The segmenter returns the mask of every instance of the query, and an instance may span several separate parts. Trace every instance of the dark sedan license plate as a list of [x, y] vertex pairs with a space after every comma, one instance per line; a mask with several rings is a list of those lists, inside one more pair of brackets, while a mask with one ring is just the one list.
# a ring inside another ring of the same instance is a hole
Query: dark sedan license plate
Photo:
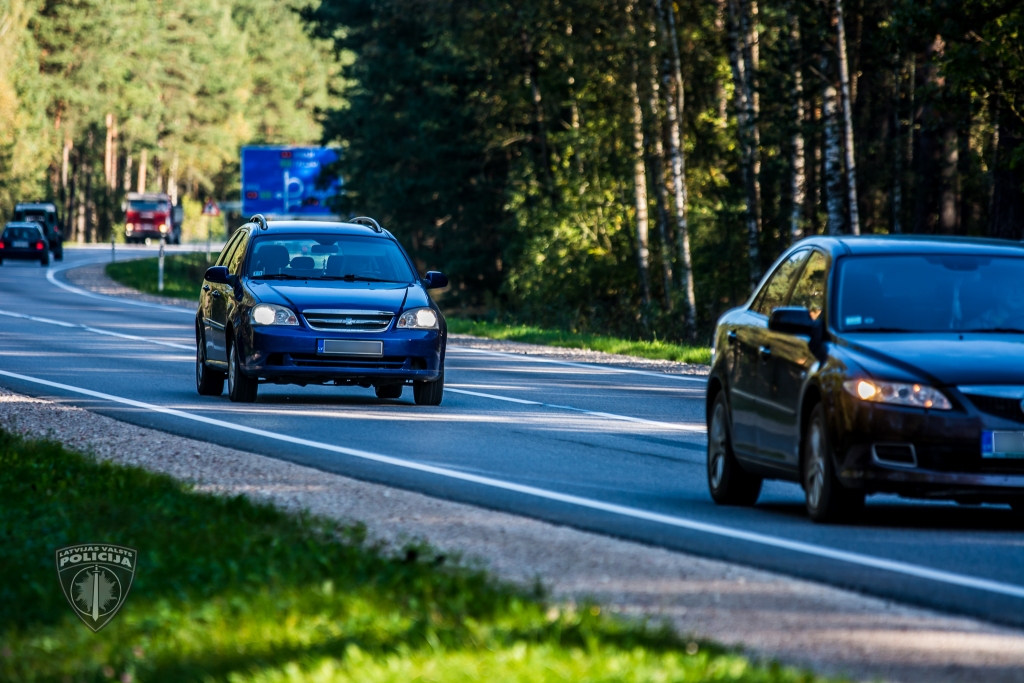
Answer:
[[12, 248], [28, 248], [29, 244], [28, 241], [20, 241], [16, 240], [12, 242]]
[[356, 356], [379, 357], [383, 357], [383, 341], [343, 340], [328, 340], [320, 339], [318, 342], [318, 354], [333, 355]]
[[982, 457], [988, 459], [1024, 459], [1024, 432], [998, 431], [982, 431]]

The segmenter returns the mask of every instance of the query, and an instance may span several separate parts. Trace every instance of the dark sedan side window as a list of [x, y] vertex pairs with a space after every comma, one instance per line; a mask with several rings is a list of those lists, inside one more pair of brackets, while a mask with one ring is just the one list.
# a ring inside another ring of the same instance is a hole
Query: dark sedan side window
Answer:
[[824, 307], [826, 286], [828, 271], [828, 262], [826, 257], [822, 252], [814, 251], [810, 257], [793, 291], [788, 305], [803, 307], [808, 309], [813, 320], [818, 320]]
[[237, 247], [231, 256], [228, 268], [230, 273], [241, 275], [241, 264], [244, 259], [246, 253], [249, 240], [249, 232], [245, 231], [239, 242]]
[[809, 250], [801, 250], [788, 257], [775, 271], [760, 293], [752, 308], [756, 312], [766, 316], [770, 315], [772, 310], [786, 305], [795, 278], [800, 271], [801, 266], [809, 254]]
[[222, 266], [227, 266], [241, 236], [236, 233], [222, 251], [215, 265]]

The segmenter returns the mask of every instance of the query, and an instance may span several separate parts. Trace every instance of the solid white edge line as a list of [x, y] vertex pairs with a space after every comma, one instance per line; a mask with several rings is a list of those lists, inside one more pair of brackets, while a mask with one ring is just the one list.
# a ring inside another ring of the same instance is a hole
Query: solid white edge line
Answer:
[[95, 262], [63, 264], [58, 267], [52, 267], [47, 270], [46, 279], [52, 284], [71, 293], [110, 303], [118, 303], [178, 313], [187, 313], [195, 316], [195, 311], [175, 306], [138, 301], [125, 298], [103, 295], [90, 292], [58, 280], [55, 275], [74, 268], [103, 263], [103, 261], [95, 261]]
[[58, 389], [265, 438], [345, 455], [379, 463], [440, 476], [617, 515], [666, 525], [785, 550], [952, 585], [1018, 598], [1024, 598], [1024, 587], [901, 562], [723, 526], [600, 501], [412, 461], [263, 430], [82, 388], [11, 372], [0, 370], [0, 375]]
[[706, 428], [702, 426], [657, 421], [610, 413], [590, 410], [564, 405], [553, 404], [536, 401], [477, 392], [461, 389], [446, 387], [444, 391], [503, 401], [582, 413], [588, 415], [621, 421], [650, 425], [667, 429], [695, 433], [706, 434]]
[[79, 329], [101, 335], [114, 337], [191, 351], [195, 351], [195, 346], [189, 346], [110, 331], [85, 325], [70, 323], [8, 311], [0, 310], [0, 315], [60, 326], [66, 328]]
[[594, 363], [578, 363], [558, 360], [527, 354], [519, 354], [508, 352], [500, 352], [461, 346], [457, 344], [448, 346], [449, 350], [511, 358], [532, 362], [553, 364], [592, 370], [598, 370], [615, 373], [626, 374], [631, 374], [683, 381], [699, 382], [703, 384], [707, 382], [707, 378], [641, 370], [611, 366]]

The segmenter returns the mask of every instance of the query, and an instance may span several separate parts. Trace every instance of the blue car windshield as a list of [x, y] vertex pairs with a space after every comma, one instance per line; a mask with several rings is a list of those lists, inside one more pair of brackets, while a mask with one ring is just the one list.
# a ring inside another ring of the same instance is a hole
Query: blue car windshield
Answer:
[[247, 275], [251, 278], [274, 279], [313, 279], [394, 282], [408, 283], [415, 281], [414, 273], [401, 249], [389, 239], [352, 235], [290, 234], [277, 236], [269, 235], [257, 237], [248, 264]]
[[849, 256], [839, 262], [836, 328], [848, 332], [1024, 332], [1024, 258], [950, 254], [944, 255]]

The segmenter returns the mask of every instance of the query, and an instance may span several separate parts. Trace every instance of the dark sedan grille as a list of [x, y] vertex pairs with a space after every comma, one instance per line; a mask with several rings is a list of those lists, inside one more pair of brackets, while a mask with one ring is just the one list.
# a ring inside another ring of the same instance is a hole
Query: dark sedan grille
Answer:
[[332, 368], [377, 369], [390, 369], [397, 370], [402, 368], [407, 362], [407, 357], [385, 357], [369, 360], [362, 360], [355, 358], [326, 358], [322, 355], [310, 354], [286, 354], [282, 360], [282, 365], [293, 365], [299, 367], [314, 367], [327, 369]]
[[1024, 422], [1024, 411], [1021, 407], [1021, 400], [974, 394], [965, 394], [968, 398], [980, 411], [1006, 419], [1018, 422]]
[[385, 331], [390, 327], [394, 314], [390, 312], [334, 309], [311, 309], [303, 312], [303, 317], [311, 329], [322, 331], [381, 332]]

